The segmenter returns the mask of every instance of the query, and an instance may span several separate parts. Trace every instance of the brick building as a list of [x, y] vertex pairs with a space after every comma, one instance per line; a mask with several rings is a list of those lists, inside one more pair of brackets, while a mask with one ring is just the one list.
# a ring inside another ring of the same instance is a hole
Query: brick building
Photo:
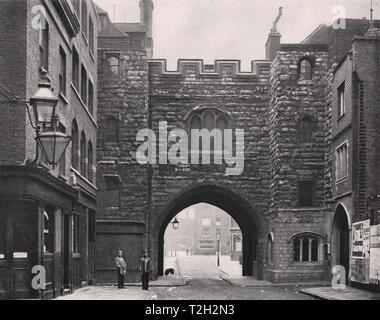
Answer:
[[[240, 72], [240, 61], [219, 60], [213, 65], [205, 65], [202, 60], [179, 60], [177, 71], [166, 71], [166, 60], [148, 60], [151, 51], [133, 45], [135, 27], [111, 23], [105, 11], [101, 11], [105, 22], [99, 40], [99, 105], [98, 176], [99, 186], [98, 245], [97, 279], [102, 282], [114, 281], [112, 259], [117, 249], [123, 248], [130, 263], [128, 276], [134, 281], [137, 276], [137, 259], [143, 249], [150, 250], [158, 275], [163, 273], [164, 235], [167, 226], [177, 214], [187, 207], [204, 202], [218, 207], [230, 214], [240, 227], [243, 239], [243, 274], [277, 282], [324, 280], [330, 279], [332, 266], [344, 265], [352, 283], [369, 283], [370, 261], [367, 252], [361, 260], [353, 256], [352, 224], [371, 218], [371, 226], [378, 225], [378, 180], [376, 167], [379, 154], [375, 143], [378, 132], [377, 118], [378, 34], [368, 20], [345, 20], [345, 29], [322, 25], [299, 44], [281, 44], [281, 35], [277, 29], [277, 19], [266, 43], [266, 60], [252, 61], [252, 72]], [[139, 129], [150, 128], [155, 131], [158, 145], [170, 149], [178, 139], [166, 144], [166, 134], [159, 134], [159, 130], [214, 128], [244, 129], [244, 171], [239, 175], [225, 176], [226, 163], [214, 165], [195, 165], [182, 158], [179, 165], [170, 165], [161, 149], [156, 158], [141, 166], [136, 159], [136, 151], [143, 141], [137, 142], [136, 137]], [[153, 4], [145, 5], [147, 1], [141, 1], [142, 16], [152, 17]], [[151, 19], [144, 23], [151, 32]]]
[[[0, 298], [52, 298], [95, 281], [95, 246], [96, 178], [97, 107], [97, 47], [98, 15], [91, 0], [67, 1], [24, 0], [26, 1], [0, 1], [0, 107], [2, 114], [0, 118], [1, 151], [0, 158], [0, 253]], [[40, 152], [36, 163], [36, 133], [32, 126], [33, 118], [28, 116], [26, 105], [38, 89], [41, 75], [47, 72], [54, 95], [58, 100], [56, 111], [59, 121], [58, 130], [72, 137], [72, 141], [56, 169], [48, 165]], [[46, 273], [45, 290], [32, 290], [33, 267], [37, 265], [44, 266]]]

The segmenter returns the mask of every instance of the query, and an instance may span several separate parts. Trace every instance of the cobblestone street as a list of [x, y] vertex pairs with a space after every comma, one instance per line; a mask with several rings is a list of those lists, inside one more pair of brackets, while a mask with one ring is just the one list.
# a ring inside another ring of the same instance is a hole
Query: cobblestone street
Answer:
[[119, 290], [115, 287], [89, 287], [78, 290], [73, 294], [61, 298], [61, 300], [312, 300], [313, 298], [300, 292], [303, 287], [294, 285], [286, 286], [241, 286], [233, 285], [223, 280], [218, 276], [225, 275], [216, 265], [215, 256], [190, 256], [188, 257], [178, 257], [176, 263], [178, 275], [186, 278], [189, 283], [185, 286], [174, 286], [156, 287], [152, 281], [151, 291], [143, 291], [138, 287], [132, 287], [130, 286], [123, 290]]

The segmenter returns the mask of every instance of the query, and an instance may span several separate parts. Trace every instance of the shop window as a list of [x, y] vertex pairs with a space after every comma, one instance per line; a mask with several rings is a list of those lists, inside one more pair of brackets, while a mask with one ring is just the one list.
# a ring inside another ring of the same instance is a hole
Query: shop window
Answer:
[[314, 181], [299, 181], [298, 184], [299, 202], [299, 206], [300, 208], [305, 207], [314, 207], [315, 197], [315, 185]]
[[298, 78], [300, 81], [307, 80], [312, 80], [313, 76], [313, 65], [311, 61], [307, 58], [303, 58], [299, 63], [299, 74]]
[[294, 238], [293, 241], [293, 260], [296, 262], [319, 262], [319, 239], [315, 237], [306, 235], [302, 235]]
[[54, 211], [52, 210], [45, 210], [44, 213], [44, 252], [47, 253], [54, 253]]

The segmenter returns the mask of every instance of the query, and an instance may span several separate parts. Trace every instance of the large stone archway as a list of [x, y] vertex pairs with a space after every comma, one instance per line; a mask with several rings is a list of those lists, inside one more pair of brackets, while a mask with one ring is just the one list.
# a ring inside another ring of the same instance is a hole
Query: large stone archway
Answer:
[[164, 237], [166, 228], [175, 216], [184, 209], [195, 204], [202, 203], [206, 203], [218, 207], [228, 213], [239, 225], [243, 236], [243, 276], [254, 276], [261, 280], [262, 276], [262, 251], [260, 238], [262, 238], [262, 222], [255, 211], [243, 196], [231, 190], [215, 185], [202, 185], [185, 190], [176, 194], [158, 214], [152, 226], [151, 233], [152, 251], [159, 276], [163, 274], [164, 256]]

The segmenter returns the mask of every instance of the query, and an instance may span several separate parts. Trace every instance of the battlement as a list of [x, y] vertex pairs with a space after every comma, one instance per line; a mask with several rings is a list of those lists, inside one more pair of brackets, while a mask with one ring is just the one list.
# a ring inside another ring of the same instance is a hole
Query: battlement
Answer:
[[217, 60], [212, 64], [204, 64], [204, 60], [200, 59], [193, 59], [189, 60], [183, 59], [178, 60], [177, 66], [177, 70], [173, 71], [167, 71], [167, 59], [154, 59], [148, 61], [150, 69], [150, 73], [158, 75], [169, 76], [187, 76], [190, 74], [194, 74], [198, 76], [210, 76], [223, 77], [228, 76], [232, 77], [247, 76], [257, 76], [269, 74], [270, 70], [271, 62], [266, 60], [256, 60], [251, 62], [251, 71], [247, 72], [241, 72], [241, 60]]

